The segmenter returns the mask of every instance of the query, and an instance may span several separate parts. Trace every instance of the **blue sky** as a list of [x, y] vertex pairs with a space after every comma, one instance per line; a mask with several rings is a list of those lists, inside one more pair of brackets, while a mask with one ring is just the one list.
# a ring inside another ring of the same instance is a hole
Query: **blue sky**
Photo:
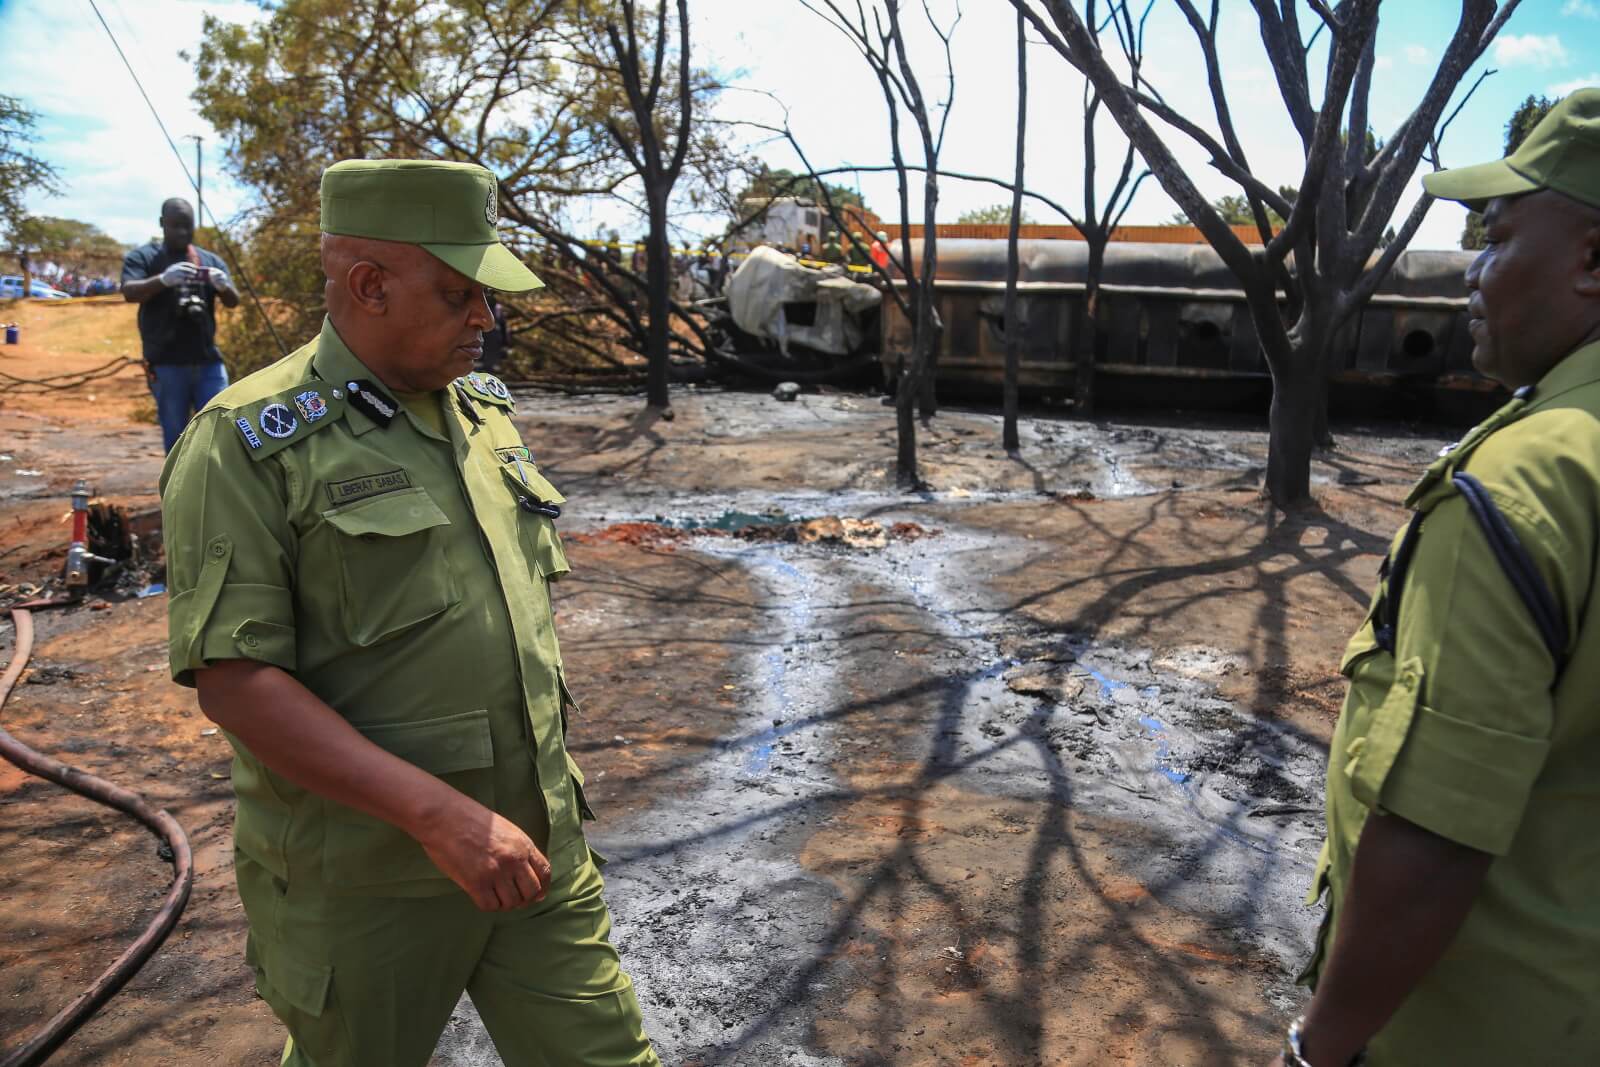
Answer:
[[[20, 96], [41, 114], [39, 151], [61, 169], [67, 195], [30, 200], [32, 211], [90, 220], [125, 242], [152, 237], [160, 200], [187, 192], [182, 172], [85, 0], [0, 0], [0, 37], [6, 44], [0, 91]], [[887, 124], [875, 83], [842, 39], [793, 0], [691, 0], [695, 45], [701, 60], [738, 76], [738, 85], [771, 93], [788, 104], [790, 120], [816, 166], [887, 162]], [[1449, 131], [1443, 150], [1446, 166], [1499, 157], [1504, 120], [1525, 95], [1600, 84], [1600, 0], [1525, 0], [1483, 65], [1500, 71], [1483, 85]], [[205, 137], [207, 200], [224, 219], [240, 209], [243, 194], [220, 172], [220, 144], [189, 101], [193, 67], [176, 53], [196, 47], [205, 13], [240, 22], [261, 17], [257, 5], [241, 0], [98, 0], [174, 137]], [[965, 0], [955, 39], [957, 80], [945, 156], [950, 169], [1008, 175], [1013, 154], [1015, 76], [1012, 10], [1006, 0]], [[1224, 0], [1223, 60], [1235, 114], [1254, 168], [1275, 186], [1298, 178], [1298, 154], [1245, 0]], [[1081, 201], [1081, 84], [1060, 59], [1041, 46], [1030, 49], [1029, 185], [1075, 208]], [[1372, 123], [1386, 137], [1420, 95], [1454, 26], [1460, 4], [1449, 0], [1390, 0], [1384, 5]], [[1167, 0], [1158, 0], [1149, 28], [1146, 69], [1172, 102], [1192, 100], [1206, 117], [1210, 107], [1192, 37]], [[1436, 204], [1413, 247], [1454, 247], [1463, 215], [1454, 205]], [[781, 123], [783, 113], [767, 96], [735, 92], [724, 99], [725, 118]], [[1002, 199], [997, 189], [947, 182], [943, 188], [943, 218]], [[1154, 182], [1147, 182], [1127, 222], [1163, 222], [1176, 210]], [[1174, 134], [1170, 140], [1210, 196], [1234, 191]], [[939, 56], [924, 32], [913, 40], [929, 94], [941, 94]], [[886, 215], [896, 200], [892, 176], [863, 176], [859, 183], [870, 204]], [[581, 217], [580, 226], [616, 225], [628, 234], [640, 224], [615, 206]], [[756, 151], [776, 166], [796, 165], [789, 149], [749, 132]], [[1102, 120], [1101, 159], [1117, 156], [1120, 141], [1108, 120]], [[952, 12], [954, 0], [933, 0], [936, 11]], [[193, 142], [180, 140], [186, 159], [192, 158]]]

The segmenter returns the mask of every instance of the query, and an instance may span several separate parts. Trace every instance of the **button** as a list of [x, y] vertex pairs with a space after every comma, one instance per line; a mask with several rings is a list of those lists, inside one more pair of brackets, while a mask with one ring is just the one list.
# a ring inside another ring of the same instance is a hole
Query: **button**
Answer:
[[1402, 685], [1407, 689], [1414, 688], [1417, 682], [1417, 676], [1414, 670], [1407, 670], [1402, 673], [1401, 680]]
[[343, 393], [339, 388], [335, 388], [331, 390], [331, 397], [337, 400], [338, 399], [342, 399]]
[[1516, 389], [1513, 393], [1513, 398], [1521, 400], [1526, 400], [1532, 397], [1535, 391], [1535, 385], [1525, 385]]
[[245, 646], [252, 649], [256, 648], [259, 642], [257, 636], [253, 633], [246, 633], [243, 637], [243, 642]]
[[220, 558], [226, 554], [227, 550], [225, 543], [221, 541], [217, 541], [212, 544], [211, 549], [211, 553], [213, 557]]

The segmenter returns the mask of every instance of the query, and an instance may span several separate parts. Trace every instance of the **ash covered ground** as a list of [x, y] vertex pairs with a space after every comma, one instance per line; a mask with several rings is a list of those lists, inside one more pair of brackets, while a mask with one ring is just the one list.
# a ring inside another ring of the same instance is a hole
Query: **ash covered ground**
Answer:
[[[539, 462], [570, 499], [563, 523], [575, 572], [558, 589], [558, 628], [583, 709], [573, 722], [573, 748], [588, 773], [618, 943], [666, 1064], [1202, 1064], [1263, 1062], [1298, 998], [1292, 981], [1317, 917], [1301, 904], [1319, 839], [1323, 752], [1342, 693], [1336, 659], [1365, 602], [1410, 480], [1455, 431], [1346, 426], [1316, 467], [1317, 509], [1284, 517], [1257, 495], [1266, 439], [1252, 423], [1028, 417], [1020, 459], [1004, 455], [994, 414], [947, 409], [922, 436], [928, 492], [898, 493], [887, 477], [893, 414], [873, 397], [808, 395], [784, 405], [760, 395], [683, 390], [671, 424], [643, 412], [638, 399], [522, 395], [518, 415]], [[231, 873], [226, 745], [164, 672], [164, 604], [155, 596], [42, 615], [32, 677], [5, 708], [5, 726], [28, 743], [143, 790], [178, 815], [195, 840], [199, 878], [190, 911], [162, 953], [56, 1058], [59, 1063], [275, 1064], [282, 1032], [251, 990]], [[10, 1043], [84, 986], [146, 922], [166, 883], [148, 836], [57, 790], [0, 767], [0, 922], [0, 1044]], [[0, 519], [13, 529], [0, 580], [13, 588], [59, 567], [64, 496], [79, 475], [128, 502], [148, 501], [160, 463], [158, 431], [129, 417], [133, 378], [104, 388], [121, 406], [64, 397], [0, 406], [6, 445]], [[451, 1066], [499, 1062], [464, 1001], [434, 1061]]]

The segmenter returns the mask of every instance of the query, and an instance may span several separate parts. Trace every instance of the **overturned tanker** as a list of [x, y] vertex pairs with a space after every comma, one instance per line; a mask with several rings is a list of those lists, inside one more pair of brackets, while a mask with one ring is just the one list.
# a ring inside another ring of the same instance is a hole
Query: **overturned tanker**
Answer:
[[[1024, 327], [1018, 383], [1025, 396], [1039, 401], [1072, 396], [1079, 360], [1092, 351], [1096, 401], [1112, 406], [1265, 411], [1271, 396], [1271, 380], [1242, 290], [1219, 256], [1209, 246], [1117, 243], [1106, 248], [1098, 328], [1090, 339], [1085, 304], [1088, 245], [1078, 241], [1021, 241], [1019, 293]], [[1334, 351], [1330, 403], [1343, 414], [1425, 419], [1472, 420], [1500, 402], [1499, 387], [1472, 369], [1463, 276], [1473, 252], [1406, 251], [1370, 303], [1342, 329]], [[935, 290], [943, 329], [936, 373], [942, 394], [964, 396], [999, 391], [1006, 347], [1003, 308], [1007, 259], [1006, 242], [997, 240], [941, 239]], [[893, 382], [896, 363], [909, 346], [909, 325], [894, 301], [885, 301], [880, 361], [885, 385]], [[913, 240], [913, 262], [920, 254], [920, 240]]]

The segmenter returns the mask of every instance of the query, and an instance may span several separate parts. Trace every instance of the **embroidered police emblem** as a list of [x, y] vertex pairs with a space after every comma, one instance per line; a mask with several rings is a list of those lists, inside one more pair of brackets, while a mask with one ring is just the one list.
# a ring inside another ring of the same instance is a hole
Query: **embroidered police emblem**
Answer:
[[498, 219], [497, 188], [494, 183], [491, 183], [486, 199], [484, 210], [486, 221], [490, 227], [496, 227]]
[[261, 448], [263, 443], [247, 419], [239, 416], [235, 421], [236, 425], [250, 448], [255, 449]]
[[261, 430], [269, 436], [278, 439], [283, 439], [292, 435], [298, 427], [298, 420], [288, 407], [281, 403], [273, 403], [263, 407], [258, 416]]
[[327, 404], [315, 390], [309, 390], [296, 395], [294, 399], [295, 405], [307, 422], [314, 422], [327, 414]]

